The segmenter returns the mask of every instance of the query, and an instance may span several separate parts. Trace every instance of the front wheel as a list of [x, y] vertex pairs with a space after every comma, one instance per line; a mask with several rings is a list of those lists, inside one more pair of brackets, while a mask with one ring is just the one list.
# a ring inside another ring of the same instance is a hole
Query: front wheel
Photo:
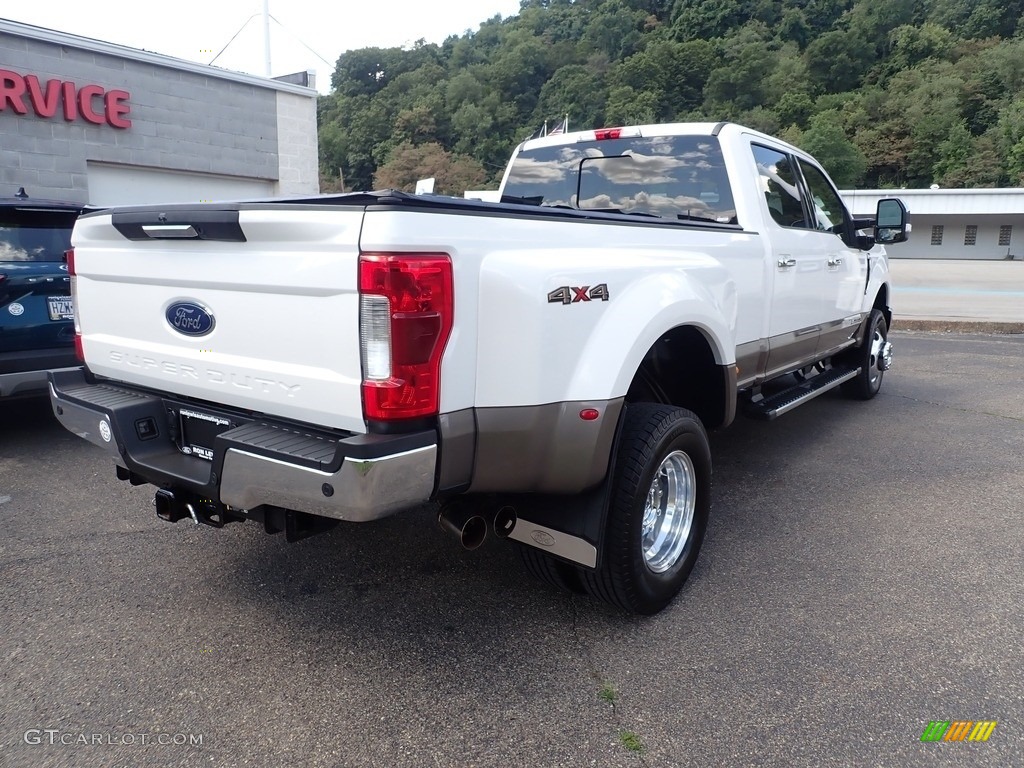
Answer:
[[580, 570], [585, 588], [591, 595], [631, 613], [653, 614], [663, 609], [677, 594], [694, 567], [707, 526], [711, 486], [711, 455], [705, 430], [696, 415], [687, 410], [664, 405], [643, 403], [627, 405], [611, 488], [601, 562], [597, 571]]
[[847, 396], [855, 399], [866, 400], [873, 398], [880, 389], [884, 372], [892, 365], [892, 345], [887, 341], [888, 329], [885, 317], [879, 309], [873, 309], [869, 317], [864, 338], [859, 346], [850, 351], [849, 361], [852, 365], [860, 367], [861, 371], [857, 376], [841, 385], [841, 391]]

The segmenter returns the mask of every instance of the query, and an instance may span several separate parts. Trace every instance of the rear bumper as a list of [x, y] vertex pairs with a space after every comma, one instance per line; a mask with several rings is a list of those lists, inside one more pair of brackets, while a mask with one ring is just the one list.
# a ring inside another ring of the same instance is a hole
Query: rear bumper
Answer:
[[72, 348], [51, 350], [30, 350], [14, 352], [0, 353], [0, 398], [30, 395], [43, 395], [47, 392], [48, 370], [80, 365]]
[[[434, 495], [438, 437], [434, 430], [398, 435], [339, 434], [178, 401], [150, 393], [106, 383], [90, 383], [82, 368], [51, 372], [50, 397], [56, 418], [70, 431], [100, 447], [136, 478], [165, 488], [188, 491], [243, 511], [269, 505], [355, 523], [377, 519], [429, 500]], [[231, 424], [213, 440], [211, 461], [184, 453], [179, 446], [178, 412], [182, 407], [225, 419]]]
[[48, 371], [40, 371], [0, 374], [0, 398], [31, 395], [43, 395], [46, 391], [48, 376]]

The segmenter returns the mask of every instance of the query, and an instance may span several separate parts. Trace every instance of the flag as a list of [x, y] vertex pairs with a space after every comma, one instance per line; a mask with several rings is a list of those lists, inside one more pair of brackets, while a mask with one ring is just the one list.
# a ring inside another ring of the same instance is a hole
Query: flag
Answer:
[[548, 135], [554, 135], [566, 133], [568, 130], [568, 115], [566, 115], [565, 118], [549, 131], [548, 130]]
[[545, 121], [543, 125], [535, 132], [527, 138], [530, 140], [540, 138], [545, 136], [548, 134], [547, 125], [547, 121]]

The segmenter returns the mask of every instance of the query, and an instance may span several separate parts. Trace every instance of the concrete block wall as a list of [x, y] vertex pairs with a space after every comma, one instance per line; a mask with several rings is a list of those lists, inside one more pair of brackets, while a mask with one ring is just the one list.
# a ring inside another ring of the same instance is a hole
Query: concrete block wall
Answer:
[[279, 178], [276, 193], [280, 195], [299, 195], [310, 194], [309, 179], [316, 180], [315, 192], [319, 192], [319, 181], [317, 115], [315, 100], [289, 93], [277, 92], [277, 125], [279, 168]]

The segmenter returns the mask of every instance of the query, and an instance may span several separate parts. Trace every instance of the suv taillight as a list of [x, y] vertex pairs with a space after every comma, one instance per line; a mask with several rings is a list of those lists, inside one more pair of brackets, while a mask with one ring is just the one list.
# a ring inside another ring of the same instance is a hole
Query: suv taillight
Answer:
[[84, 362], [84, 353], [79, 315], [77, 292], [77, 280], [75, 266], [75, 259], [74, 248], [65, 251], [65, 259], [70, 280], [70, 293], [72, 300], [72, 308], [74, 319], [74, 345], [76, 356], [80, 361]]
[[452, 265], [448, 255], [436, 253], [361, 253], [359, 259], [360, 327], [360, 345], [363, 381], [362, 394], [364, 417], [368, 420], [397, 420], [436, 415], [439, 411], [440, 362], [452, 328], [454, 310]]

